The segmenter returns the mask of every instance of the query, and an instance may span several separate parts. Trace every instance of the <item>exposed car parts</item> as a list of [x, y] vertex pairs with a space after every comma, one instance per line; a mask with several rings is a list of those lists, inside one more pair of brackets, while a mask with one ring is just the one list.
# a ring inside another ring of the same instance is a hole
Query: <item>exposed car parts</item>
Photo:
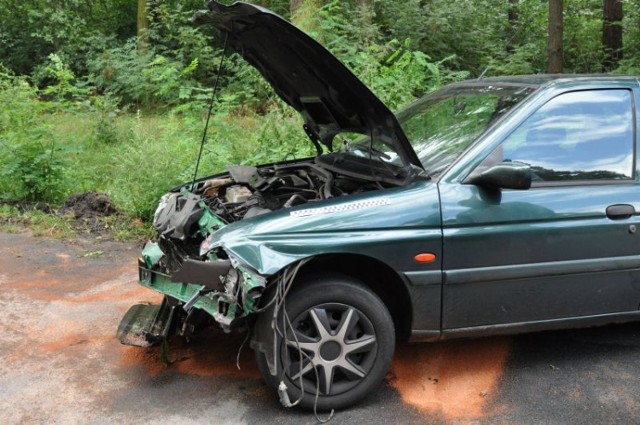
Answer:
[[[277, 165], [260, 168], [245, 166], [228, 166], [228, 174], [200, 181], [190, 192], [185, 186], [162, 197], [154, 216], [153, 226], [158, 232], [157, 242], [149, 242], [143, 250], [140, 268], [140, 280], [142, 284], [178, 301], [189, 316], [160, 314], [143, 306], [134, 306], [125, 319], [134, 322], [144, 315], [146, 338], [140, 338], [140, 329], [125, 325], [118, 334], [126, 344], [143, 345], [158, 341], [171, 330], [183, 329], [185, 320], [193, 320], [192, 308], [207, 313], [226, 330], [253, 312], [268, 282], [267, 277], [260, 275], [228, 254], [223, 247], [213, 245], [211, 236], [219, 229], [232, 222], [268, 213], [275, 210], [335, 197], [379, 188], [378, 183], [339, 175], [310, 161], [303, 161], [295, 164]], [[300, 210], [300, 217], [310, 215], [307, 210]], [[170, 323], [173, 319], [178, 323], [174, 326]]]
[[[306, 203], [380, 188], [369, 175], [359, 178], [349, 177], [337, 174], [311, 161], [305, 161], [294, 164], [286, 165], [275, 165], [265, 168], [229, 166], [229, 178], [217, 178], [212, 182], [206, 180], [194, 193], [201, 195], [202, 199], [213, 214], [228, 223], [245, 218], [250, 218], [283, 208], [287, 208]], [[182, 221], [188, 223], [186, 219]]]

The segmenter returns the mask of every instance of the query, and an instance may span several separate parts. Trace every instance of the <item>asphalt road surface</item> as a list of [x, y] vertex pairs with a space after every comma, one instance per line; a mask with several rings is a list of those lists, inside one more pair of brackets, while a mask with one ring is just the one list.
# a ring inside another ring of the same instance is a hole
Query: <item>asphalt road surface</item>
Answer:
[[[225, 335], [218, 330], [189, 344], [173, 341], [168, 352], [169, 366], [159, 360], [159, 350], [121, 346], [115, 337], [118, 322], [130, 305], [142, 301], [157, 302], [160, 296], [136, 284], [136, 262], [138, 247], [114, 242], [84, 241], [61, 242], [19, 234], [0, 234], [0, 424], [31, 423], [105, 423], [265, 424], [316, 424], [313, 413], [280, 407], [276, 394], [268, 390], [258, 374], [250, 348], [242, 351], [239, 371], [234, 362], [244, 335]], [[391, 371], [382, 387], [356, 407], [335, 413], [331, 423], [341, 423], [566, 424], [640, 423], [640, 323], [591, 329], [540, 333], [521, 336], [464, 340], [398, 347]]]

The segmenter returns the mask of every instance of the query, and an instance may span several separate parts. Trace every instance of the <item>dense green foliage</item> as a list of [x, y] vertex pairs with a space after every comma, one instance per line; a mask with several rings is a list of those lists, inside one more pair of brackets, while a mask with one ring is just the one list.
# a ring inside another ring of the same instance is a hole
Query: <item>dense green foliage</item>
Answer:
[[[136, 39], [136, 2], [121, 0], [79, 1], [31, 1], [5, 0], [0, 3], [0, 199], [59, 202], [73, 192], [92, 190], [107, 191], [129, 215], [148, 219], [158, 197], [171, 186], [190, 179], [221, 52], [221, 41], [214, 37], [210, 28], [190, 26], [187, 21], [194, 11], [205, 6], [202, 0], [147, 1], [150, 27]], [[544, 72], [546, 64], [547, 2], [520, 0], [515, 7], [515, 18], [509, 19], [509, 0], [480, 0], [334, 1], [315, 1], [304, 6], [322, 5], [310, 13], [298, 10], [292, 18], [351, 68], [392, 110], [447, 82], [485, 75], [533, 73]], [[256, 163], [310, 155], [313, 148], [300, 129], [302, 120], [281, 102], [258, 73], [234, 53], [223, 63], [221, 88], [200, 174], [218, 172], [226, 163]], [[565, 3], [565, 71], [570, 72], [599, 72], [603, 71], [602, 24], [602, 1], [574, 0]], [[624, 57], [616, 71], [634, 73], [640, 71], [640, 11], [625, 1]], [[257, 2], [291, 19], [290, 1], [264, 0]]]

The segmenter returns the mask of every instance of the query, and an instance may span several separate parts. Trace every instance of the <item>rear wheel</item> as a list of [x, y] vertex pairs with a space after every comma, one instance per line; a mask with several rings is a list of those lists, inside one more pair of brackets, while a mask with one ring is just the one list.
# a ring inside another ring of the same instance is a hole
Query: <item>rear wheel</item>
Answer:
[[[297, 283], [287, 298], [285, 307], [290, 322], [284, 318], [286, 339], [280, 338], [276, 360], [278, 364], [278, 376], [271, 376], [263, 353], [257, 352], [258, 365], [268, 384], [276, 390], [281, 380], [286, 384], [292, 402], [304, 392], [300, 405], [309, 408], [313, 407], [318, 392], [317, 407], [323, 410], [346, 407], [355, 403], [370, 393], [384, 377], [390, 366], [395, 345], [395, 333], [392, 319], [387, 309], [378, 296], [355, 279], [341, 275], [329, 275]], [[278, 319], [278, 328], [284, 327], [282, 313]], [[258, 320], [273, 320], [269, 315], [261, 315]]]

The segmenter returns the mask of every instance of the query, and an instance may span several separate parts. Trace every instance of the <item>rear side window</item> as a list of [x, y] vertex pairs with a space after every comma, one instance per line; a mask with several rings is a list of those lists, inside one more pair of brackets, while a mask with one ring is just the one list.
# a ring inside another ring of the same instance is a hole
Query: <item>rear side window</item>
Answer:
[[555, 182], [579, 180], [596, 180], [629, 179], [633, 178], [634, 150], [634, 124], [632, 98], [630, 91], [621, 89], [571, 92], [556, 97], [543, 106], [530, 117], [502, 143], [502, 160], [523, 162], [530, 165], [534, 174], [534, 181], [545, 182]]

